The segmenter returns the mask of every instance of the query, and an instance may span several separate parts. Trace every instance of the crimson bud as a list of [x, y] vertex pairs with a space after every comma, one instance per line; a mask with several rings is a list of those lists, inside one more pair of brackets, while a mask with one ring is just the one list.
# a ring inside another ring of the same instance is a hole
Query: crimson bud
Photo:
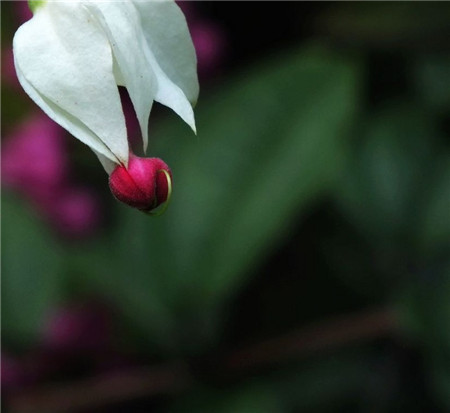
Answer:
[[123, 165], [117, 166], [111, 174], [109, 178], [109, 184], [112, 194], [120, 201], [130, 206], [138, 209], [144, 212], [151, 213], [155, 208], [169, 201], [172, 184], [172, 175], [170, 170], [166, 163], [158, 158], [143, 158], [130, 154], [128, 168]]

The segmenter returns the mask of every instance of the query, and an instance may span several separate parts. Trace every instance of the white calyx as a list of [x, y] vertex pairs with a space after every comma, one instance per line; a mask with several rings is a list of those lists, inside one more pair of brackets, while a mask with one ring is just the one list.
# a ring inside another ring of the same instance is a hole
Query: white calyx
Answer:
[[141, 128], [145, 151], [148, 141], [148, 122], [153, 100], [172, 108], [195, 132], [195, 122], [192, 108], [197, 99], [199, 90], [196, 69], [196, 56], [184, 16], [173, 0], [67, 1], [53, 1], [49, 0], [37, 6], [33, 17], [19, 28], [14, 37], [13, 46], [16, 70], [20, 83], [27, 93], [50, 117], [91, 148], [98, 156], [108, 173], [118, 164], [127, 164], [129, 150], [124, 116], [117, 85], [126, 86], [131, 99]]

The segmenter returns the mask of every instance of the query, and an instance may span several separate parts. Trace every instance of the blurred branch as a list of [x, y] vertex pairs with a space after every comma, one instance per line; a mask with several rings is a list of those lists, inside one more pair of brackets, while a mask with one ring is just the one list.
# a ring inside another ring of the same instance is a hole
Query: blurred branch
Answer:
[[[137, 398], [176, 393], [188, 388], [193, 384], [193, 379], [184, 363], [169, 363], [156, 367], [140, 368], [111, 375], [92, 378], [74, 383], [53, 385], [27, 390], [11, 396], [7, 401], [13, 413], [62, 412], [78, 412], [83, 410], [107, 406], [113, 403], [130, 401]], [[391, 310], [382, 309], [351, 315], [343, 316], [306, 327], [277, 338], [266, 340], [256, 344], [246, 346], [230, 354], [216, 364], [220, 371], [233, 375], [252, 368], [261, 367], [296, 358], [301, 358], [321, 351], [334, 350], [342, 346], [360, 343], [388, 336], [398, 330], [394, 314]]]
[[10, 411], [15, 413], [70, 412], [76, 412], [98, 408], [114, 403], [127, 401], [143, 397], [148, 397], [180, 391], [188, 386], [190, 380], [185, 367], [181, 364], [167, 363], [169, 364], [148, 368], [140, 368], [87, 379], [65, 384], [49, 385], [36, 388], [14, 395], [8, 400]]
[[388, 310], [378, 310], [347, 316], [342, 316], [320, 323], [311, 325], [277, 338], [266, 340], [262, 342], [247, 346], [231, 354], [227, 361], [228, 368], [232, 370], [240, 370], [260, 366], [309, 355], [320, 351], [333, 350], [340, 346], [355, 344], [389, 335], [396, 329], [396, 321], [393, 312]]

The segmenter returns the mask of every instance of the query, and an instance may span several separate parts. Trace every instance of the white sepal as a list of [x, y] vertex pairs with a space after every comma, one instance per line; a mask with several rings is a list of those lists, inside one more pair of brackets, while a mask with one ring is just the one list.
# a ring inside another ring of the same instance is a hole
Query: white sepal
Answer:
[[88, 146], [117, 163], [128, 163], [128, 144], [124, 117], [119, 94], [113, 74], [111, 49], [107, 38], [98, 23], [80, 3], [61, 2], [48, 2], [37, 9], [33, 18], [22, 25], [14, 35], [13, 46], [16, 69], [22, 85], [31, 98], [51, 117]]
[[153, 100], [157, 101], [171, 108], [195, 131], [195, 121], [192, 107], [197, 100], [199, 89], [196, 70], [196, 56], [184, 16], [173, 0], [127, 0], [111, 1], [93, 0], [57, 1], [50, 0], [37, 8], [32, 19], [22, 25], [15, 34], [13, 45], [16, 69], [20, 83], [33, 100], [54, 120], [87, 145], [96, 153], [107, 173], [117, 164], [128, 164], [129, 150], [124, 115], [117, 86], [121, 85], [127, 88], [140, 125], [145, 150], [148, 143], [148, 122]]

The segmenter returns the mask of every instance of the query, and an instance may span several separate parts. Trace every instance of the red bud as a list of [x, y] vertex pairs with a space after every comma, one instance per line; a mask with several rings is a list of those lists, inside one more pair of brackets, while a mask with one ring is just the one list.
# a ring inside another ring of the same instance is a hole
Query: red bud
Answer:
[[134, 155], [130, 154], [128, 168], [122, 165], [117, 166], [111, 174], [109, 178], [109, 185], [112, 193], [118, 200], [128, 205], [146, 212], [151, 211], [167, 201], [170, 194], [171, 182], [172, 175], [168, 165], [158, 158], [141, 158]]

